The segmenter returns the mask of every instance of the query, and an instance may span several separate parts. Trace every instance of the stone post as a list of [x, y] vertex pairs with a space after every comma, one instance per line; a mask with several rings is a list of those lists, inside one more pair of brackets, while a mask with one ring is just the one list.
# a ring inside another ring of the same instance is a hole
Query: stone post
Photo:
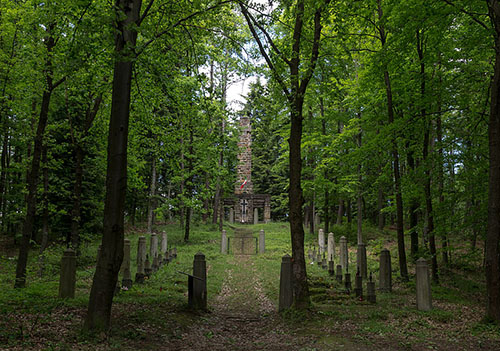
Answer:
[[342, 270], [346, 270], [348, 266], [348, 254], [347, 239], [343, 236], [342, 236], [339, 241], [340, 251], [340, 263], [342, 267]]
[[362, 275], [361, 275], [359, 270], [358, 269], [355, 279], [355, 296], [361, 298], [363, 298], [363, 290]]
[[316, 260], [318, 266], [321, 266], [322, 264], [322, 259], [321, 254], [319, 248], [318, 250]]
[[370, 272], [369, 280], [367, 283], [367, 298], [368, 302], [372, 303], [376, 303], [376, 298], [375, 283], [372, 279], [372, 275]]
[[60, 277], [59, 284], [59, 298], [74, 298], [75, 291], [76, 277], [76, 254], [74, 250], [68, 248], [64, 251], [61, 263]]
[[338, 283], [342, 283], [343, 278], [342, 275], [342, 267], [339, 263], [337, 266], [336, 264], [336, 280]]
[[192, 307], [196, 309], [207, 309], [207, 293], [206, 270], [206, 266], [205, 255], [199, 251], [194, 257], [193, 266], [193, 286]]
[[317, 257], [316, 248], [314, 245], [313, 249], [312, 258], [312, 262], [315, 262]]
[[265, 199], [264, 212], [263, 216], [265, 224], [266, 223], [270, 223], [271, 219], [271, 213], [270, 200], [270, 196]]
[[344, 276], [344, 280], [345, 288], [348, 294], [349, 294], [352, 289], [351, 276], [351, 275], [347, 270]]
[[293, 283], [292, 262], [292, 258], [287, 254], [282, 257], [281, 269], [280, 276], [280, 281], [279, 304], [279, 312], [280, 312], [291, 307], [293, 303]]
[[382, 292], [392, 292], [392, 275], [391, 258], [389, 250], [383, 249], [380, 254], [380, 262], [379, 285], [379, 290]]
[[327, 266], [326, 252], [323, 252], [322, 264], [322, 268], [325, 269], [327, 269], [328, 265]]
[[357, 255], [357, 268], [360, 272], [361, 276], [366, 279], [367, 277], [367, 259], [366, 248], [366, 244], [358, 244]]
[[223, 254], [227, 254], [228, 248], [228, 243], [227, 234], [226, 230], [222, 230], [221, 237], [221, 253]]
[[331, 231], [328, 235], [328, 244], [327, 248], [328, 254], [328, 261], [332, 261], [334, 260], [335, 252], [335, 246], [334, 235]]
[[328, 272], [330, 276], [334, 276], [335, 274], [335, 270], [334, 261], [330, 260], [332, 261], [328, 261]]
[[124, 239], [124, 255], [122, 263], [122, 287], [129, 289], [132, 287], [132, 283], [130, 267], [131, 267], [130, 262], [130, 253], [131, 247], [130, 240], [128, 239]]
[[265, 252], [265, 232], [262, 228], [259, 233], [259, 252], [260, 254], [264, 254]]
[[158, 238], [156, 234], [154, 233], [152, 233], [150, 237], [150, 259], [153, 261], [156, 256], [157, 256], [158, 252]]
[[145, 277], [149, 278], [151, 276], [152, 272], [151, 263], [149, 259], [149, 255], [146, 254], [146, 259], [144, 265], [144, 272]]
[[318, 234], [318, 245], [320, 254], [321, 254], [322, 256], [325, 251], [325, 242], [324, 231], [323, 229], [319, 229]]
[[163, 230], [161, 237], [161, 253], [164, 258], [167, 251], [168, 245], [168, 240], [167, 233], [164, 231]]
[[423, 311], [430, 311], [432, 308], [431, 285], [428, 266], [427, 261], [423, 258], [419, 258], [416, 263], [416, 289], [417, 305], [417, 309]]
[[231, 207], [229, 209], [229, 222], [230, 224], [234, 224], [234, 209], [235, 208]]
[[146, 247], [146, 239], [144, 236], [140, 236], [138, 240], [137, 255], [137, 270], [135, 278], [135, 282], [138, 283], [143, 283], [144, 281], [145, 273], [145, 269]]
[[254, 208], [254, 214], [253, 221], [254, 225], [258, 224], [259, 221], [258, 216], [258, 208]]

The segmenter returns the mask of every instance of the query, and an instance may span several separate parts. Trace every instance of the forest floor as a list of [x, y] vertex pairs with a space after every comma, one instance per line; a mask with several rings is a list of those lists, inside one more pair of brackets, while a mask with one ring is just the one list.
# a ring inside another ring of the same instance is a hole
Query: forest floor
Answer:
[[[169, 241], [178, 247], [179, 257], [167, 266], [162, 266], [144, 285], [134, 285], [131, 290], [120, 292], [114, 299], [111, 331], [97, 335], [87, 335], [81, 331], [94, 267], [96, 244], [91, 244], [84, 249], [78, 267], [76, 296], [74, 300], [57, 300], [58, 273], [61, 248], [55, 245], [47, 254], [44, 276], [38, 277], [37, 256], [33, 255], [28, 274], [29, 286], [21, 291], [12, 289], [15, 265], [11, 243], [1, 239], [0, 252], [0, 350], [275, 350], [416, 350], [464, 350], [500, 350], [500, 327], [482, 322], [485, 290], [481, 270], [450, 268], [442, 273], [441, 285], [433, 286], [433, 310], [429, 312], [416, 311], [414, 283], [403, 283], [398, 280], [395, 266], [393, 293], [377, 294], [377, 304], [370, 304], [345, 293], [340, 285], [328, 276], [327, 272], [316, 265], [308, 264], [308, 272], [312, 302], [310, 309], [304, 312], [292, 310], [279, 314], [277, 310], [280, 258], [284, 253], [290, 253], [286, 224], [268, 224], [254, 227], [254, 234], [261, 228], [266, 230], [266, 255], [220, 255], [218, 233], [204, 226], [194, 230], [190, 244], [181, 244], [182, 233], [168, 227]], [[202, 250], [207, 258], [208, 296], [208, 312], [192, 312], [186, 305], [187, 295], [186, 277], [177, 271], [191, 272], [193, 254]], [[381, 240], [376, 232], [369, 241], [369, 269], [377, 273], [377, 258], [373, 253], [380, 251], [380, 246], [392, 248], [391, 235]], [[132, 230], [127, 235], [134, 244], [140, 231]], [[305, 240], [312, 244], [317, 239], [309, 234]], [[356, 257], [353, 249], [349, 256]]]

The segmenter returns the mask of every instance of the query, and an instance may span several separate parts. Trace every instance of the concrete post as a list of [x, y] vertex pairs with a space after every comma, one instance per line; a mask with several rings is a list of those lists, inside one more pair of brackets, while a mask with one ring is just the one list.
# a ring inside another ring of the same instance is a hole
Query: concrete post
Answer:
[[327, 269], [328, 265], [327, 266], [326, 252], [323, 252], [322, 264], [322, 268], [325, 269]]
[[359, 270], [358, 269], [355, 279], [355, 296], [361, 298], [363, 298], [363, 290], [362, 275], [361, 275]]
[[383, 292], [392, 292], [392, 275], [391, 258], [389, 250], [383, 248], [380, 255], [380, 262], [379, 285], [379, 290]]
[[318, 234], [318, 245], [320, 254], [321, 254], [322, 256], [325, 251], [325, 242], [324, 231], [323, 229], [319, 229]]
[[254, 208], [254, 216], [253, 221], [254, 225], [258, 224], [259, 221], [258, 216], [258, 208]]
[[151, 276], [152, 272], [151, 263], [149, 259], [149, 255], [146, 254], [146, 259], [144, 265], [144, 272], [145, 277], [149, 278]]
[[61, 267], [59, 285], [59, 298], [74, 298], [76, 281], [76, 254], [74, 250], [68, 248], [64, 251], [61, 263]]
[[339, 263], [337, 266], [336, 264], [336, 280], [338, 283], [342, 283], [343, 278], [342, 273], [342, 267]]
[[164, 230], [161, 235], [161, 253], [164, 258], [166, 253], [167, 252], [168, 244], [168, 239], [167, 234]]
[[347, 239], [343, 236], [342, 236], [339, 241], [340, 251], [340, 263], [342, 267], [342, 270], [346, 270], [348, 266], [348, 256]]
[[284, 255], [282, 258], [280, 277], [279, 307], [279, 312], [280, 312], [291, 307], [293, 303], [293, 283], [292, 262], [292, 258], [288, 255]]
[[429, 271], [427, 261], [423, 258], [419, 258], [416, 263], [416, 286], [417, 308], [419, 310], [425, 311], [429, 311], [432, 309], [431, 286]]
[[331, 231], [328, 235], [328, 244], [327, 248], [328, 254], [328, 261], [333, 261], [335, 256], [335, 246], [334, 235]]
[[335, 274], [335, 270], [334, 261], [328, 261], [328, 272], [330, 276], [334, 276]]
[[199, 251], [194, 257], [193, 266], [193, 277], [194, 275], [193, 284], [193, 303], [192, 307], [196, 309], [207, 309], [207, 293], [206, 270], [206, 266], [205, 255]]
[[131, 272], [130, 267], [131, 267], [130, 262], [130, 253], [131, 247], [130, 240], [128, 239], [124, 239], [124, 255], [122, 263], [122, 287], [127, 287], [125, 288], [130, 289], [132, 286]]
[[372, 275], [370, 272], [369, 280], [367, 283], [367, 298], [368, 302], [372, 303], [376, 303], [376, 298], [375, 283], [372, 279]]
[[360, 272], [361, 276], [366, 279], [367, 277], [367, 259], [366, 248], [366, 244], [358, 244], [357, 255], [357, 268]]
[[348, 294], [349, 294], [352, 289], [351, 276], [351, 275], [347, 270], [346, 273], [344, 275], [344, 280], [345, 288]]
[[222, 230], [221, 237], [221, 253], [223, 254], [227, 254], [228, 246], [227, 234], [226, 230]]
[[135, 282], [138, 283], [143, 283], [144, 281], [145, 273], [145, 269], [146, 247], [146, 239], [144, 236], [140, 236], [138, 240], [137, 257], [137, 271], [135, 277]]
[[260, 254], [264, 254], [265, 252], [265, 232], [262, 228], [259, 233], [259, 252]]
[[156, 256], [157, 256], [158, 252], [158, 239], [157, 235], [153, 233], [150, 237], [150, 259], [153, 261]]
[[234, 211], [233, 207], [230, 207], [229, 210], [229, 222], [230, 224], [234, 224]]

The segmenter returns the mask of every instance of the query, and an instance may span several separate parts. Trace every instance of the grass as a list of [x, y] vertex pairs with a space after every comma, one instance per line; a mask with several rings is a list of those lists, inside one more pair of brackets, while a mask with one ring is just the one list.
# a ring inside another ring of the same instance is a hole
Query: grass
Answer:
[[[220, 293], [229, 271], [235, 267], [235, 256], [220, 254], [220, 232], [211, 225], [194, 225], [189, 243], [183, 243], [183, 233], [177, 224], [158, 227], [167, 232], [169, 246], [178, 247], [178, 258], [154, 274], [143, 284], [134, 284], [130, 290], [121, 292], [114, 298], [112, 330], [105, 336], [91, 336], [80, 333], [81, 322], [85, 314], [97, 253], [98, 241], [89, 242], [82, 247], [82, 253], [78, 260], [75, 299], [58, 299], [58, 275], [63, 246], [53, 245], [46, 252], [44, 276], [40, 277], [36, 250], [32, 250], [28, 266], [26, 289], [13, 289], [15, 266], [15, 260], [5, 255], [0, 255], [0, 343], [15, 348], [36, 348], [37, 343], [42, 343], [47, 350], [81, 349], [98, 349], [102, 343], [105, 349], [130, 349], [156, 345], [162, 340], [182, 337], [182, 333], [194, 323], [203, 322], [205, 317], [187, 310], [187, 277], [178, 271], [192, 273], [193, 256], [198, 252], [204, 253], [207, 261], [207, 283], [209, 308]], [[415, 307], [415, 287], [413, 282], [401, 284], [394, 273], [394, 289], [392, 293], [377, 294], [377, 304], [373, 305], [344, 293], [343, 288], [319, 266], [307, 263], [312, 304], [308, 311], [289, 310], [280, 317], [289, 322], [293, 332], [302, 335], [317, 335], [320, 329], [318, 345], [354, 344], [359, 342], [375, 345], [382, 342], [404, 350], [420, 343], [433, 347], [434, 340], [445, 340], [452, 350], [460, 350], [453, 346], [459, 342], [470, 349], [476, 348], [479, 344], [487, 349], [490, 343], [500, 342], [500, 327], [482, 322], [484, 293], [484, 279], [473, 272], [450, 271], [442, 273], [440, 286], [432, 286], [434, 310], [427, 312], [417, 311]], [[253, 278], [252, 284], [258, 284], [265, 296], [277, 305], [281, 256], [291, 253], [289, 228], [287, 223], [271, 223], [251, 226], [255, 237], [262, 228], [266, 234], [266, 253], [249, 257]], [[368, 270], [378, 276], [378, 253], [382, 247], [390, 248], [394, 270], [398, 264], [393, 233], [384, 233], [367, 227]], [[132, 279], [134, 277], [138, 238], [145, 233], [134, 229], [127, 232], [126, 236], [131, 242]], [[335, 239], [345, 234], [352, 243], [356, 234], [347, 227], [334, 227]], [[349, 272], [355, 272], [356, 247], [349, 247]], [[317, 236], [307, 233], [305, 239], [306, 255], [308, 246], [317, 245]], [[235, 297], [235, 303], [243, 303], [248, 296], [240, 295]], [[237, 280], [250, 278], [234, 271]], [[58, 322], [60, 330], [53, 331], [54, 320]], [[208, 330], [204, 338], [209, 339], [215, 336]], [[228, 236], [232, 236], [233, 228], [227, 225]], [[341, 331], [344, 339], [335, 337]]]

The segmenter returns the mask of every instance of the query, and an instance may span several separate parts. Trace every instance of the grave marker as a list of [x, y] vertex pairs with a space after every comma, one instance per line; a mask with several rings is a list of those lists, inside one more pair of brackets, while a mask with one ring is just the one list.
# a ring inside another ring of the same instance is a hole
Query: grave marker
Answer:
[[76, 254], [74, 250], [69, 248], [64, 251], [63, 256], [61, 262], [61, 267], [59, 285], [59, 298], [74, 298], [76, 281]]
[[423, 258], [419, 258], [416, 263], [416, 285], [417, 305], [417, 309], [423, 311], [431, 311], [432, 307], [431, 287], [429, 271], [427, 261]]

